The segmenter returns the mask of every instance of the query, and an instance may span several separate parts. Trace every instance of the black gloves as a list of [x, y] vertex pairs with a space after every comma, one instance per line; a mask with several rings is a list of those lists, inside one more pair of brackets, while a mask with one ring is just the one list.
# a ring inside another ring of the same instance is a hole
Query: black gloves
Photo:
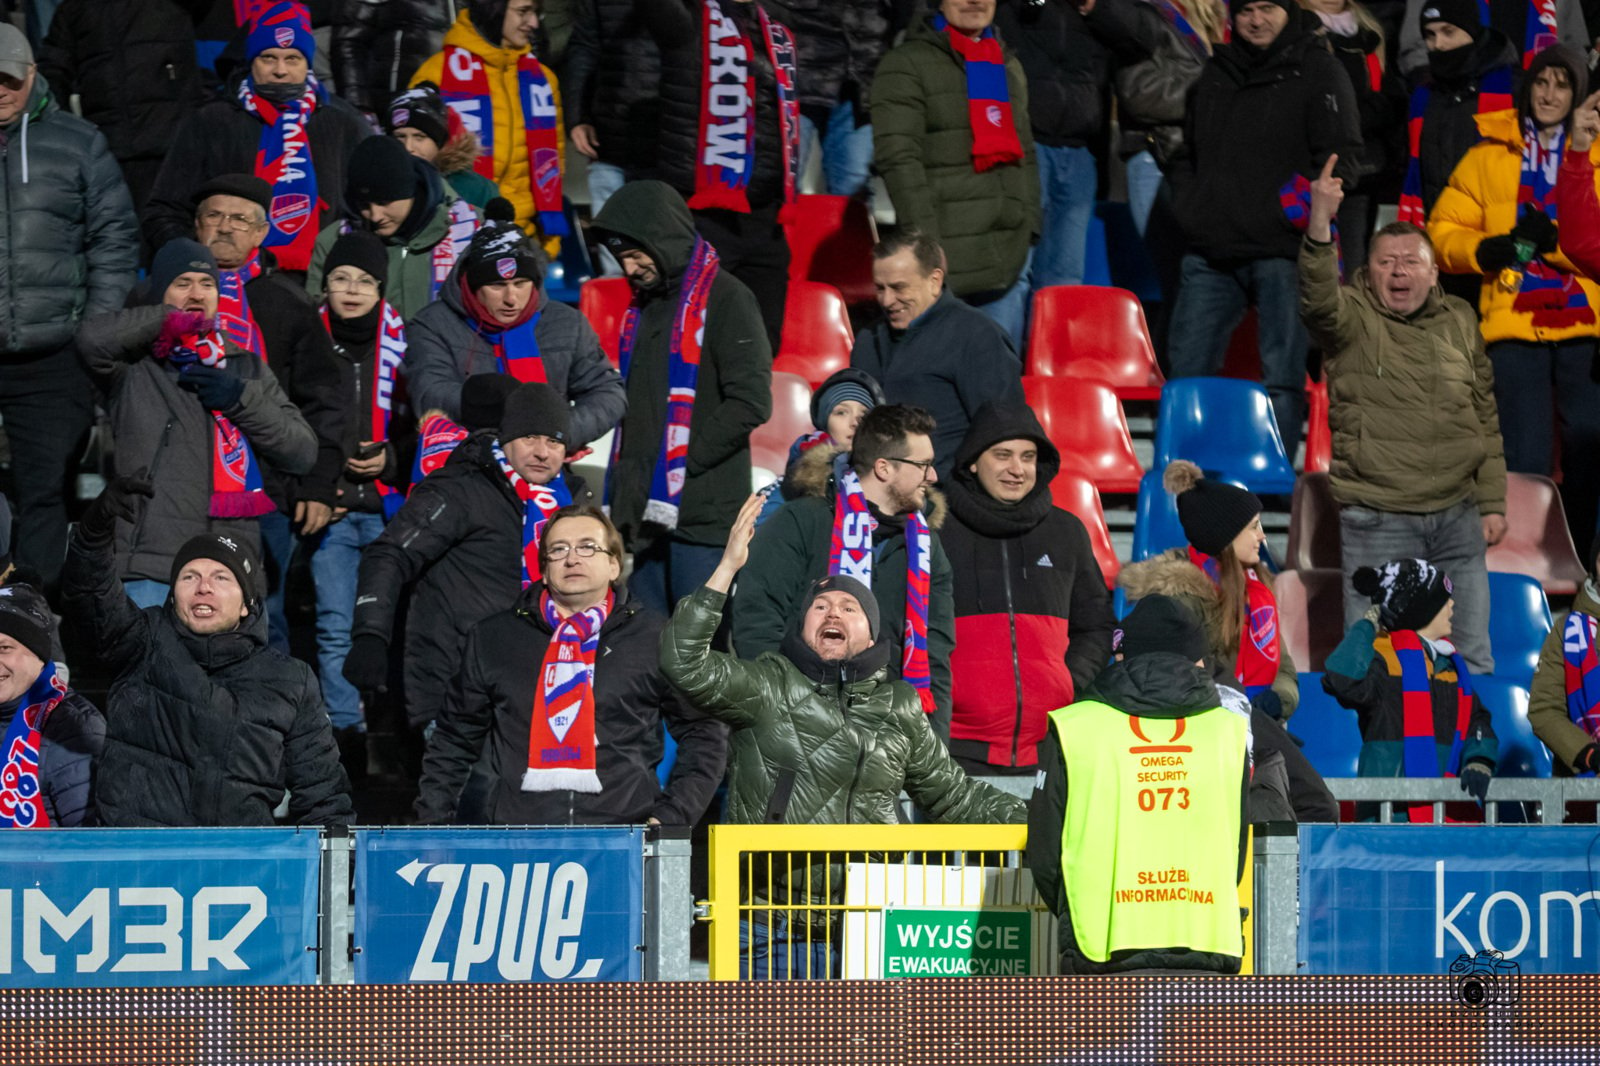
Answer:
[[1558, 233], [1556, 224], [1540, 209], [1529, 207], [1524, 210], [1510, 235], [1514, 240], [1525, 241], [1532, 245], [1539, 256], [1556, 251], [1558, 242]]
[[238, 406], [245, 386], [244, 380], [223, 368], [200, 365], [192, 365], [184, 370], [179, 376], [179, 386], [196, 394], [206, 408], [213, 411], [224, 412]]
[[1492, 777], [1492, 767], [1489, 763], [1474, 759], [1463, 766], [1459, 774], [1460, 788], [1467, 793], [1481, 806], [1485, 803], [1487, 791]]
[[1281, 697], [1276, 691], [1269, 687], [1263, 689], [1250, 699], [1252, 709], [1276, 720], [1282, 720], [1284, 708]]
[[86, 541], [102, 544], [114, 538], [116, 521], [120, 519], [132, 525], [136, 520], [139, 507], [137, 497], [153, 498], [154, 490], [146, 469], [142, 468], [132, 474], [117, 478], [108, 483], [100, 495], [87, 508], [79, 524], [80, 535]]
[[1505, 269], [1520, 266], [1521, 262], [1516, 247], [1516, 239], [1509, 234], [1487, 238], [1480, 242], [1476, 250], [1476, 258], [1483, 274], [1488, 278], [1498, 274]]
[[354, 637], [341, 671], [345, 680], [361, 692], [386, 692], [389, 662], [387, 642], [375, 634], [361, 634]]
[[1575, 773], [1581, 774], [1600, 771], [1600, 755], [1595, 744], [1588, 744], [1574, 759], [1573, 766]]

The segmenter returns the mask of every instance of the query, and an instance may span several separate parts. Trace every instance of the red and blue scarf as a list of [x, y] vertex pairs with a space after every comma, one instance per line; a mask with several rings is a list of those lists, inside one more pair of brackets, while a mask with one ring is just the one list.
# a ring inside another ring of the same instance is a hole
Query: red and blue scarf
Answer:
[[307, 74], [305, 93], [300, 98], [279, 105], [256, 94], [252, 77], [245, 77], [237, 91], [242, 108], [263, 122], [253, 173], [273, 187], [268, 219], [270, 228], [262, 246], [272, 249], [281, 269], [304, 272], [308, 269], [321, 218], [328, 205], [319, 198], [316, 173], [312, 158], [308, 126], [324, 94], [314, 75]]
[[493, 446], [493, 454], [517, 497], [524, 505], [521, 560], [522, 568], [522, 587], [525, 588], [541, 579], [539, 548], [542, 532], [549, 519], [561, 508], [571, 504], [572, 498], [562, 473], [546, 485], [532, 485], [514, 470], [497, 439]]
[[[1398, 220], [1410, 222], [1421, 227], [1426, 225], [1426, 211], [1424, 203], [1420, 159], [1420, 147], [1425, 118], [1431, 97], [1430, 86], [1423, 84], [1413, 91], [1410, 98], [1407, 128], [1409, 154], [1400, 198]], [[1512, 70], [1508, 67], [1496, 67], [1484, 73], [1480, 79], [1475, 114], [1481, 115], [1512, 108]]]
[[[753, 46], [734, 21], [725, 14], [717, 0], [704, 0], [701, 59], [702, 79], [695, 189], [687, 204], [692, 210], [723, 209], [749, 214], [748, 185], [754, 169], [756, 120], [756, 82], [753, 66]], [[794, 203], [798, 184], [800, 112], [797, 92], [796, 49], [790, 30], [774, 20], [757, 3], [756, 8], [776, 84], [784, 182], [784, 204]]]
[[1522, 43], [1522, 65], [1525, 70], [1538, 53], [1559, 42], [1558, 25], [1556, 12], [1557, 0], [1524, 0], [1526, 9], [1525, 25]]
[[[259, 464], [244, 434], [219, 411], [209, 411], [213, 423], [212, 470], [212, 489], [208, 514], [212, 517], [236, 519], [258, 517], [274, 510], [275, 506], [265, 491]], [[186, 334], [163, 353], [158, 349], [157, 358], [163, 358], [179, 372], [190, 365], [219, 366], [223, 364], [225, 351], [222, 335], [214, 327], [210, 332]]]
[[497, 371], [511, 376], [523, 383], [535, 382], [544, 384], [548, 381], [536, 337], [536, 329], [540, 314], [536, 311], [529, 319], [510, 328], [497, 332], [477, 331], [494, 347]]
[[[906, 515], [904, 532], [907, 560], [905, 620], [902, 648], [901, 678], [915, 688], [925, 713], [935, 712], [927, 648], [931, 571], [931, 534], [921, 512], [913, 511]], [[874, 565], [873, 535], [879, 523], [871, 512], [855, 469], [847, 468], [838, 483], [834, 522], [831, 536], [828, 573], [849, 575], [871, 589]]]
[[[1235, 673], [1247, 696], [1252, 697], [1271, 686], [1277, 677], [1281, 660], [1279, 633], [1278, 610], [1273, 592], [1252, 568], [1244, 568], [1246, 583], [1246, 611], [1239, 642]], [[1203, 571], [1214, 585], [1221, 585], [1218, 561], [1190, 546], [1188, 552], [1191, 563]]]
[[596, 768], [596, 717], [594, 693], [594, 672], [601, 630], [614, 605], [614, 593], [608, 591], [604, 602], [562, 619], [547, 590], [540, 595], [540, 611], [553, 632], [544, 654], [530, 720], [528, 762], [521, 784], [521, 791], [569, 790], [594, 794], [603, 791]]
[[451, 203], [448, 213], [448, 229], [446, 235], [433, 247], [430, 286], [430, 299], [437, 299], [441, 289], [455, 265], [465, 253], [480, 224], [479, 212], [465, 199], [457, 199]]
[[1186, 12], [1171, 0], [1147, 0], [1173, 29], [1182, 41], [1201, 59], [1209, 58], [1211, 51], [1210, 43], [1193, 25], [1187, 18]]
[[[649, 495], [642, 518], [670, 530], [677, 527], [680, 498], [687, 474], [687, 457], [709, 295], [720, 265], [715, 249], [702, 238], [697, 237], [679, 291], [668, 350], [668, 406], [662, 445], [652, 476]], [[622, 321], [619, 342], [619, 364], [624, 382], [628, 380], [642, 306], [637, 294]], [[617, 470], [626, 422], [616, 430], [607, 478], [606, 497], [610, 499], [612, 488], [611, 472]]]
[[[1520, 287], [1513, 299], [1513, 310], [1531, 315], [1531, 324], [1538, 328], [1561, 329], [1595, 322], [1595, 313], [1581, 284], [1575, 275], [1552, 266], [1537, 256], [1522, 267]], [[1518, 216], [1528, 209], [1542, 210], [1552, 221], [1558, 220], [1556, 184], [1567, 135], [1564, 129], [1558, 129], [1553, 147], [1545, 148], [1532, 118], [1523, 121], [1523, 153], [1517, 201]]]
[[[1399, 665], [1402, 690], [1403, 738], [1403, 772], [1407, 778], [1436, 778], [1440, 776], [1432, 685], [1433, 673], [1422, 639], [1415, 631], [1406, 630], [1388, 634]], [[1457, 677], [1457, 710], [1450, 751], [1445, 764], [1445, 777], [1459, 774], [1461, 757], [1472, 710], [1472, 692], [1467, 668], [1460, 655], [1452, 651], [1450, 655]], [[1432, 806], [1425, 804], [1408, 809], [1411, 822], [1432, 822]]]
[[[1311, 196], [1311, 181], [1297, 172], [1279, 191], [1280, 207], [1286, 219], [1298, 232], [1305, 233], [1308, 228]], [[1330, 232], [1336, 255], [1339, 275], [1342, 281], [1344, 274], [1344, 264], [1339, 236], [1337, 216], [1330, 220]]]
[[[373, 378], [369, 392], [371, 440], [388, 442], [389, 427], [399, 390], [403, 387], [399, 373], [407, 347], [404, 319], [387, 301], [381, 301], [378, 319], [378, 326], [373, 353]], [[392, 518], [404, 501], [404, 493], [383, 481], [381, 477], [372, 482], [381, 500], [385, 520]], [[325, 304], [319, 311], [325, 328], [329, 328], [329, 313]]]
[[456, 447], [468, 437], [469, 431], [445, 415], [436, 413], [425, 416], [420, 422], [418, 446], [414, 463], [412, 485], [419, 483], [427, 476], [442, 467]]
[[259, 250], [253, 251], [245, 263], [236, 270], [219, 270], [218, 284], [219, 298], [216, 317], [217, 327], [227, 339], [243, 350], [254, 353], [266, 364], [267, 350], [261, 331], [250, 309], [246, 286], [263, 272]]
[[[557, 121], [555, 94], [543, 65], [530, 51], [517, 59], [518, 106], [521, 113], [529, 172], [529, 181], [540, 231], [547, 236], [567, 236], [569, 231], [563, 207], [563, 189], [559, 148], [562, 134]], [[464, 48], [452, 45], [443, 50], [444, 69], [440, 96], [478, 138], [484, 150], [474, 162], [474, 170], [483, 177], [496, 180], [493, 105], [486, 67], [481, 57]]]
[[1592, 738], [1600, 740], [1600, 660], [1596, 649], [1597, 621], [1594, 616], [1573, 610], [1569, 613], [1563, 631], [1564, 679], [1567, 711], [1572, 722], [1581, 728]]
[[967, 85], [969, 123], [973, 137], [972, 154], [974, 171], [981, 173], [997, 166], [1022, 162], [1024, 153], [1015, 125], [1006, 74], [1005, 57], [993, 26], [986, 27], [979, 40], [975, 41], [949, 25], [943, 15], [934, 17], [933, 27], [945, 34], [955, 54], [963, 61]]
[[41, 776], [42, 728], [48, 715], [67, 693], [66, 685], [58, 678], [55, 663], [47, 660], [38, 677], [23, 696], [4, 736], [3, 761], [0, 765], [0, 827], [28, 829], [51, 827], [45, 806]]

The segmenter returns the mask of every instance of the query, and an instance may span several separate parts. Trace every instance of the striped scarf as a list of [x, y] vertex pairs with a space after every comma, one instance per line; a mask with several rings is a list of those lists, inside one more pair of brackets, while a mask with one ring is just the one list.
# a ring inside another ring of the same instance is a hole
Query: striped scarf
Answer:
[[[1420, 159], [1420, 147], [1424, 121], [1431, 97], [1430, 86], [1423, 84], [1413, 91], [1410, 98], [1407, 128], [1409, 154], [1400, 198], [1398, 219], [1420, 226], [1426, 226], [1426, 211], [1424, 203]], [[1479, 80], [1476, 111], [1479, 115], [1512, 108], [1512, 71], [1507, 67], [1496, 67], [1485, 73]]]
[[1566, 705], [1570, 719], [1593, 738], [1600, 739], [1600, 662], [1596, 649], [1597, 621], [1594, 616], [1574, 610], [1569, 613], [1563, 629], [1563, 652]]
[[456, 447], [469, 436], [469, 431], [443, 414], [432, 414], [423, 418], [419, 427], [419, 440], [414, 465], [412, 480], [413, 486], [443, 466]]
[[[1311, 195], [1311, 181], [1302, 175], [1297, 173], [1279, 189], [1280, 207], [1289, 223], [1299, 232], [1304, 233], [1308, 230]], [[1337, 215], [1330, 220], [1330, 232], [1336, 255], [1338, 272], [1342, 281], [1344, 275], [1344, 264], [1340, 242]]]
[[603, 791], [596, 768], [596, 719], [594, 693], [594, 672], [601, 630], [614, 605], [614, 594], [608, 591], [604, 602], [562, 619], [547, 590], [540, 595], [540, 612], [553, 631], [544, 655], [530, 720], [527, 767], [521, 782], [521, 791], [568, 790], [593, 794]]
[[243, 350], [252, 352], [266, 362], [268, 354], [261, 331], [250, 309], [246, 289], [248, 283], [263, 274], [259, 250], [253, 251], [245, 263], [235, 270], [219, 270], [218, 287], [219, 297], [216, 317], [217, 327], [227, 339]]
[[242, 108], [263, 122], [253, 173], [273, 187], [268, 217], [270, 228], [262, 246], [273, 250], [281, 269], [304, 272], [308, 269], [321, 218], [328, 205], [319, 197], [316, 171], [312, 158], [308, 125], [325, 95], [314, 75], [307, 74], [305, 94], [280, 106], [256, 94], [252, 77], [243, 79], [237, 92]]
[[[386, 300], [380, 303], [377, 333], [373, 353], [373, 379], [369, 390], [370, 440], [387, 442], [397, 391], [402, 385], [399, 378], [399, 372], [407, 347], [404, 320]], [[404, 495], [379, 477], [372, 483], [382, 502], [385, 520], [392, 518], [404, 500]], [[325, 330], [329, 328], [329, 313], [325, 303], [319, 310]]]
[[498, 440], [493, 443], [493, 454], [518, 499], [524, 506], [521, 559], [522, 571], [521, 587], [525, 588], [541, 579], [539, 556], [540, 536], [549, 519], [561, 508], [570, 504], [572, 499], [563, 475], [559, 473], [550, 483], [543, 485], [532, 485], [512, 468]]
[[[1531, 315], [1532, 326], [1554, 329], [1595, 322], [1595, 313], [1581, 284], [1575, 275], [1555, 267], [1536, 256], [1522, 266], [1519, 286], [1513, 301], [1513, 310]], [[1519, 217], [1528, 209], [1542, 210], [1553, 222], [1557, 220], [1556, 180], [1566, 143], [1566, 130], [1558, 129], [1554, 144], [1547, 149], [1542, 142], [1535, 124], [1531, 118], [1523, 121], [1523, 154], [1517, 200]]]
[[66, 685], [58, 678], [55, 663], [47, 661], [38, 677], [23, 696], [4, 736], [3, 763], [0, 767], [0, 826], [12, 828], [51, 828], [44, 802], [40, 767], [42, 750], [41, 729], [48, 715], [67, 693]]
[[[274, 511], [275, 506], [265, 491], [259, 464], [246, 437], [231, 421], [218, 411], [208, 411], [213, 423], [212, 468], [212, 489], [208, 513], [211, 517], [235, 519], [257, 517]], [[225, 351], [223, 337], [213, 328], [210, 332], [186, 334], [163, 353], [158, 349], [156, 354], [179, 371], [196, 364], [215, 367], [223, 364]]]
[[[753, 46], [734, 21], [725, 14], [717, 0], [703, 0], [700, 107], [695, 189], [687, 204], [692, 210], [722, 209], [749, 214], [748, 185], [754, 169], [756, 120], [756, 80], [752, 65]], [[776, 85], [784, 184], [783, 203], [794, 203], [798, 185], [800, 112], [797, 92], [796, 49], [790, 30], [771, 19], [758, 3], [756, 9]]]
[[[932, 691], [927, 645], [931, 573], [931, 534], [920, 512], [913, 511], [905, 516], [905, 540], [907, 559], [905, 620], [902, 653], [901, 678], [915, 688], [924, 711], [931, 714], [936, 709]], [[839, 479], [827, 574], [845, 574], [871, 588], [874, 567], [873, 534], [879, 524], [869, 507], [855, 469], [848, 468]]]
[[[1440, 776], [1440, 768], [1432, 686], [1434, 670], [1423, 647], [1423, 641], [1415, 631], [1406, 630], [1388, 634], [1401, 671], [1403, 727], [1403, 771], [1407, 778], [1435, 778]], [[1471, 716], [1473, 696], [1467, 669], [1459, 654], [1452, 651], [1450, 657], [1456, 674], [1457, 706], [1450, 751], [1444, 767], [1445, 776], [1454, 776], [1459, 773], [1464, 740]], [[1409, 808], [1409, 819], [1414, 822], [1432, 822], [1432, 806], [1424, 804]]]
[[986, 27], [977, 42], [948, 24], [942, 14], [934, 17], [933, 27], [944, 33], [954, 53], [963, 61], [967, 88], [969, 125], [973, 136], [972, 155], [974, 171], [981, 173], [997, 166], [1021, 162], [1025, 155], [1014, 122], [1006, 75], [1005, 57], [993, 26]]
[[[667, 415], [664, 427], [662, 448], [657, 457], [643, 519], [671, 530], [678, 525], [680, 498], [687, 474], [686, 463], [709, 295], [719, 269], [717, 252], [705, 239], [697, 237], [680, 288], [669, 344]], [[619, 342], [619, 359], [622, 378], [628, 380], [642, 307], [638, 294], [623, 318]], [[612, 472], [617, 469], [626, 427], [626, 418], [616, 431], [607, 477], [606, 498], [610, 501], [613, 489]]]

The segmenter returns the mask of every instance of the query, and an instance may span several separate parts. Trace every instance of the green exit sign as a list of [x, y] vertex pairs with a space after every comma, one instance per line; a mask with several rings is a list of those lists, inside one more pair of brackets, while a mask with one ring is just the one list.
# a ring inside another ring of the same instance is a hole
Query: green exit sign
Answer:
[[883, 945], [883, 976], [889, 979], [918, 977], [1028, 975], [1032, 967], [1031, 914], [1027, 911], [986, 910], [977, 912], [894, 908], [884, 912]]

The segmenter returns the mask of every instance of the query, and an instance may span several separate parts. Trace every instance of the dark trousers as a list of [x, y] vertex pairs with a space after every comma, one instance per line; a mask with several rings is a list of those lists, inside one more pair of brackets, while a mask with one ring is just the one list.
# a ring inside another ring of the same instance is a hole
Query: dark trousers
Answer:
[[67, 536], [67, 501], [71, 498], [77, 463], [93, 420], [92, 385], [71, 346], [45, 357], [24, 361], [0, 361], [0, 412], [10, 444], [16, 527], [13, 540], [13, 555], [17, 566], [34, 570], [46, 589], [54, 590], [60, 578]]
[[721, 267], [745, 284], [753, 293], [760, 308], [774, 356], [778, 351], [782, 333], [789, 267], [791, 256], [782, 227], [777, 220], [779, 205], [772, 204], [746, 214], [725, 210], [702, 210], [693, 212], [697, 230], [717, 251]]

